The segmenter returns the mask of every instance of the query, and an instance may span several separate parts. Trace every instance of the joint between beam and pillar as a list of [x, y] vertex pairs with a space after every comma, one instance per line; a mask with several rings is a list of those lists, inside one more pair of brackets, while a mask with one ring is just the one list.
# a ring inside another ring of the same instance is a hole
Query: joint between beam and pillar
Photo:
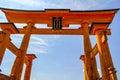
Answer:
[[98, 47], [96, 43], [95, 45], [91, 51], [90, 53], [90, 57], [93, 58], [98, 54]]

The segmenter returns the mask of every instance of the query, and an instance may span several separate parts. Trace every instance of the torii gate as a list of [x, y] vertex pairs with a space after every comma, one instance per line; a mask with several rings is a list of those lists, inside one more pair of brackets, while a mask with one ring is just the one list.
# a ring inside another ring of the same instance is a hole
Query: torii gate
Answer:
[[[106, 80], [117, 80], [116, 72], [114, 67], [109, 49], [107, 41], [107, 35], [109, 35], [111, 34], [110, 29], [108, 29], [109, 24], [111, 23], [114, 16], [118, 9], [108, 10], [85, 11], [72, 11], [68, 9], [48, 9], [41, 11], [20, 10], [10, 9], [1, 8], [1, 9], [4, 13], [5, 14], [8, 21], [8, 23], [0, 23], [0, 26], [2, 30], [0, 34], [0, 62], [1, 64], [4, 54], [6, 48], [7, 48], [16, 55], [16, 59], [14, 63], [11, 71], [10, 78], [12, 80], [21, 80], [21, 77], [23, 66], [24, 63], [29, 64], [26, 68], [26, 73], [24, 79], [25, 80], [30, 80], [30, 75], [32, 63], [32, 61], [35, 57], [35, 55], [31, 54], [33, 55], [26, 54], [31, 34], [37, 34], [64, 35], [83, 35], [84, 49], [84, 55], [81, 56], [80, 59], [83, 60], [84, 64], [84, 76], [85, 76], [84, 80], [101, 80], [99, 79]], [[20, 48], [18, 49], [9, 39], [11, 34], [24, 34], [24, 37], [21, 44]], [[97, 68], [95, 56], [98, 54], [96, 53], [99, 53], [101, 69], [102, 73], [102, 78], [100, 78]], [[92, 48], [89, 36], [91, 35], [96, 35], [96, 39], [97, 41], [96, 45]], [[25, 23], [28, 25], [23, 28], [16, 28], [14, 24], [15, 23]], [[70, 29], [69, 26], [71, 24], [79, 24], [82, 26], [77, 29]], [[48, 28], [37, 28], [36, 29], [35, 24], [47, 24], [48, 26]]]

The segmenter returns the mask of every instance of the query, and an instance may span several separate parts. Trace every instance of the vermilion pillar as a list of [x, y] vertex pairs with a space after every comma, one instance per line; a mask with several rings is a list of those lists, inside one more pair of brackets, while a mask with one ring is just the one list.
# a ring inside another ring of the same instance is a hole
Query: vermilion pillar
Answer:
[[4, 32], [0, 32], [0, 39], [1, 37], [0, 44], [0, 65], [2, 62], [2, 60], [7, 46], [9, 41], [10, 36], [10, 32], [8, 31]]
[[91, 31], [90, 32], [96, 35], [96, 37], [97, 44], [99, 55], [101, 68], [102, 74], [102, 80], [117, 80], [116, 72], [113, 64], [112, 59], [108, 45], [107, 38], [107, 34], [106, 36], [107, 32], [108, 31], [106, 31], [109, 24], [110, 23], [94, 23], [92, 26]]
[[86, 72], [87, 80], [94, 80], [99, 79], [99, 74], [97, 68], [96, 62], [95, 58], [91, 58], [90, 55], [90, 51], [91, 53], [92, 48], [89, 36], [89, 22], [87, 21], [83, 21], [81, 25], [82, 25], [84, 31], [83, 35], [84, 47], [85, 63], [85, 65], [86, 71], [85, 69]]
[[116, 72], [113, 64], [111, 56], [108, 45], [107, 38], [107, 37], [104, 31], [102, 30], [98, 30], [95, 32], [96, 34], [97, 43], [99, 52], [101, 66], [102, 72], [102, 80], [117, 80]]
[[84, 80], [88, 80], [87, 77], [86, 69], [85, 62], [85, 57], [86, 56], [82, 55], [80, 56], [80, 60], [82, 60], [84, 65], [84, 71], [83, 69], [84, 73]]
[[26, 54], [26, 56], [28, 60], [28, 64], [26, 64], [26, 68], [25, 73], [24, 80], [30, 80], [30, 78], [32, 66], [33, 59], [35, 59], [37, 57], [33, 54]]
[[12, 69], [11, 74], [11, 78], [14, 78], [16, 80], [21, 80], [21, 76], [23, 68], [25, 56], [27, 51], [28, 46], [31, 34], [31, 31], [34, 26], [34, 23], [33, 25], [30, 21], [27, 25], [25, 33], [20, 47], [20, 54], [22, 55], [17, 56], [13, 66]]

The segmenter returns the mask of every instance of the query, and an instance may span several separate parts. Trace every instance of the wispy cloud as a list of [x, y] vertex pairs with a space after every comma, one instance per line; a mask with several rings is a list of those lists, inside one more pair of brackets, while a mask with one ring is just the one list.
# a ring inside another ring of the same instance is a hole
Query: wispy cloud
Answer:
[[111, 2], [112, 1], [114, 0], [105, 1], [103, 0], [91, 0], [93, 1], [89, 0], [85, 0], [87, 1], [81, 0], [72, 0], [66, 1], [68, 0], [61, 0], [63, 1], [59, 0], [54, 0], [56, 1], [50, 0], [49, 1], [47, 0], [43, 0], [44, 3], [44, 1], [47, 3], [42, 5], [43, 6], [47, 8], [66, 8], [71, 9], [75, 10], [73, 9], [77, 10], [81, 10], [94, 9], [98, 9], [96, 8], [100, 9], [98, 8], [107, 6], [109, 5], [105, 5]]
[[32, 0], [13, 0], [11, 1], [15, 2], [19, 4], [28, 5], [32, 5], [37, 3], [38, 4], [36, 1]]
[[46, 41], [39, 37], [33, 37], [32, 35], [31, 40], [32, 41], [31, 44], [37, 44], [47, 46], [48, 44], [49, 43], [45, 42]]
[[61, 36], [57, 35], [51, 35], [51, 38], [53, 39], [57, 39]]
[[43, 6], [45, 3], [46, 2], [44, 2], [40, 0], [41, 1], [35, 0], [12, 0], [12, 1], [21, 5], [31, 6], [34, 7], [35, 6], [36, 7], [40, 7], [42, 3]]
[[[46, 54], [47, 53], [45, 49], [44, 50], [43, 45], [46, 49], [48, 45], [47, 41], [46, 43], [45, 40], [41, 38], [36, 36], [32, 36], [30, 42], [27, 53], [31, 53], [38, 54], [42, 53]], [[11, 38], [13, 43], [19, 48], [21, 44], [22, 38], [23, 40], [23, 35], [21, 35], [15, 34], [17, 35], [12, 35]]]
[[[112, 2], [113, 0], [106, 1], [104, 0], [94, 0], [90, 1], [92, 0], [87, 0], [87, 3], [84, 4], [89, 6], [87, 6], [89, 10], [90, 9], [103, 9], [108, 6], [108, 4]], [[85, 7], [85, 6], [84, 5], [84, 7]]]
[[11, 41], [14, 42], [21, 43], [22, 39], [24, 35], [14, 34], [15, 35], [11, 35]]
[[31, 40], [28, 51], [30, 53], [38, 54], [42, 53], [43, 54], [47, 54], [49, 49], [51, 46], [52, 45], [56, 44], [53, 42], [55, 41], [60, 37], [56, 35], [49, 36], [45, 35], [47, 36], [37, 36], [39, 35], [35, 36], [36, 35], [32, 36], [31, 35]]
[[21, 48], [20, 47], [23, 37], [23, 35], [16, 34], [12, 34], [14, 35], [11, 35], [11, 41], [17, 48]]
[[[60, 36], [59, 35], [55, 35], [47, 36], [48, 35], [44, 36], [36, 35], [32, 35], [31, 37], [29, 46], [27, 52], [30, 53], [40, 54], [41, 53], [47, 54], [48, 52], [49, 47], [52, 47], [50, 46], [56, 44], [54, 43], [56, 39], [57, 40]], [[19, 48], [21, 44], [23, 37], [23, 35], [22, 35], [14, 34], [16, 35], [11, 35], [11, 37], [13, 44], [17, 46]]]
[[[1, 7], [9, 8], [18, 9], [36, 9], [36, 8], [40, 9], [44, 8], [42, 6], [46, 5], [46, 2], [45, 2], [41, 0], [6, 0], [2, 1], [2, 0], [0, 2], [1, 3], [3, 4], [0, 4]], [[14, 5], [13, 6], [13, 4], [14, 4]]]
[[47, 52], [48, 54], [47, 49], [42, 48], [35, 46], [31, 46], [33, 47], [29, 47], [28, 51], [29, 55], [30, 53], [37, 54], [47, 54]]

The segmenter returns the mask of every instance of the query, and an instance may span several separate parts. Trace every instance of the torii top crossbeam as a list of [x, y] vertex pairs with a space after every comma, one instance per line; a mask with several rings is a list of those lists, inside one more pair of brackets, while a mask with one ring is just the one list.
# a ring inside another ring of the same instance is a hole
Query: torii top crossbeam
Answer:
[[[47, 27], [52, 27], [53, 25], [52, 21], [53, 17], [57, 18], [61, 17], [62, 19], [62, 27], [69, 27], [70, 24], [80, 24], [84, 21], [82, 20], [88, 20], [89, 22], [89, 24], [100, 23], [98, 24], [103, 24], [103, 23], [105, 24], [104, 27], [108, 27], [108, 24], [111, 23], [113, 18], [115, 14], [118, 10], [119, 9], [108, 10], [104, 10], [88, 11], [74, 11], [67, 9], [46, 9], [42, 11], [43, 10], [38, 11], [34, 10], [22, 10], [8, 9], [2, 8], [0, 9], [4, 12], [6, 16], [8, 21], [14, 23], [26, 23], [31, 22], [35, 24], [46, 24], [49, 26]], [[35, 30], [37, 31], [33, 30], [32, 34], [60, 34], [61, 33], [60, 32], [52, 32], [48, 30], [50, 29], [37, 29]], [[65, 32], [63, 28], [63, 33], [62, 31], [61, 34], [80, 34], [81, 36], [82, 32], [82, 30], [83, 29], [79, 28], [79, 32], [77, 28], [74, 32], [74, 30], [69, 29], [69, 31], [65, 30]], [[24, 30], [23, 29], [19, 29], [19, 30], [20, 33], [24, 33]], [[108, 34], [110, 34], [109, 31], [108, 29]], [[89, 33], [92, 34], [93, 36], [93, 33]], [[41, 33], [42, 32], [44, 33]]]

